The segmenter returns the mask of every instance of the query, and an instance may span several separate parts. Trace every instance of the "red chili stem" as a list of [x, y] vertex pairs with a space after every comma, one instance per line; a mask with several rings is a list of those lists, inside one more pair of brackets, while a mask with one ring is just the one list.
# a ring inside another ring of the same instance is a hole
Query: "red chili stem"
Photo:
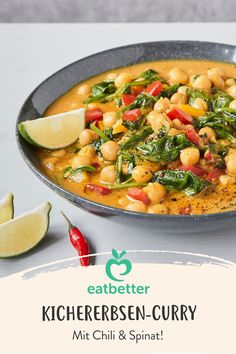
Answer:
[[90, 261], [89, 260], [88, 253], [89, 255], [89, 244], [85, 237], [84, 236], [78, 228], [72, 225], [72, 224], [66, 215], [62, 212], [61, 212], [63, 216], [67, 222], [68, 223], [70, 240], [73, 246], [76, 250], [78, 253], [80, 257], [80, 262], [82, 266], [89, 266]]
[[74, 228], [74, 227], [68, 218], [64, 213], [65, 212], [61, 211], [62, 216], [64, 217], [68, 224], [69, 229]]

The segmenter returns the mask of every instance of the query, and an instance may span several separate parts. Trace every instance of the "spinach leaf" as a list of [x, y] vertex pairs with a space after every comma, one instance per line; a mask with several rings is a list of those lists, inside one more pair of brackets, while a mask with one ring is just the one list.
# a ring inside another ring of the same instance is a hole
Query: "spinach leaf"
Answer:
[[140, 129], [140, 128], [144, 121], [144, 117], [142, 117], [138, 119], [134, 122], [130, 121], [127, 120], [122, 122], [123, 125], [128, 129], [132, 131]]
[[167, 88], [161, 92], [159, 96], [161, 97], [165, 97], [170, 98], [173, 94], [177, 92], [178, 88], [182, 85], [180, 84], [175, 84], [173, 85], [172, 85]]
[[235, 130], [236, 130], [236, 110], [228, 108], [223, 108], [225, 109], [221, 109], [221, 111], [222, 115], [229, 124], [230, 122], [231, 127]]
[[165, 135], [157, 140], [138, 146], [137, 149], [145, 156], [147, 160], [152, 161], [159, 162], [165, 164], [175, 160], [179, 157], [180, 151], [185, 148], [194, 145], [186, 138], [185, 134], [177, 134], [179, 135], [171, 136]]
[[105, 142], [109, 141], [113, 139], [112, 131], [109, 129], [107, 128], [103, 130], [105, 131], [100, 130], [99, 128], [94, 125], [96, 124], [90, 124], [90, 128], [98, 135], [99, 135], [101, 139], [102, 139], [104, 143]]
[[236, 144], [236, 138], [231, 134], [227, 131], [222, 129], [216, 128], [215, 129], [216, 133], [218, 137], [222, 139], [226, 139], [230, 141], [231, 143]]
[[139, 94], [131, 105], [125, 107], [123, 110], [124, 111], [130, 110], [138, 108], [152, 108], [156, 102], [156, 101], [155, 97], [147, 93], [142, 93], [140, 94]]
[[96, 172], [96, 168], [92, 166], [88, 165], [84, 165], [84, 166], [79, 167], [75, 169], [74, 169], [70, 166], [65, 169], [63, 173], [63, 177], [66, 179], [70, 177], [75, 176], [77, 173], [85, 171], [90, 172]]
[[210, 99], [213, 111], [216, 112], [221, 111], [221, 109], [226, 108], [228, 107], [230, 103], [233, 99], [232, 97], [228, 95], [224, 92], [218, 89], [214, 88], [212, 90], [212, 94], [213, 94]]
[[118, 183], [118, 185], [121, 181], [122, 173], [122, 165], [123, 159], [122, 154], [119, 154], [117, 158], [116, 165], [116, 172], [117, 170], [116, 177], [116, 183]]
[[140, 74], [137, 78], [138, 79], [142, 78], [142, 79], [146, 81], [146, 84], [149, 84], [155, 81], [159, 81], [163, 83], [167, 83], [166, 82], [162, 77], [160, 77], [156, 70], [150, 69], [148, 69]]
[[167, 187], [168, 189], [176, 191], [182, 191], [188, 196], [194, 195], [201, 192], [204, 188], [211, 184], [210, 183], [200, 178], [191, 172], [190, 171], [172, 170], [161, 170], [163, 171], [156, 172], [152, 180], [153, 182], [157, 182]]
[[105, 80], [93, 85], [92, 89], [92, 93], [85, 101], [85, 103], [100, 101], [106, 98], [107, 95], [113, 94], [116, 90], [116, 88], [113, 80]]
[[225, 130], [229, 130], [227, 122], [220, 114], [216, 114], [212, 112], [205, 116], [200, 117], [196, 119], [194, 125], [198, 128], [208, 127], [217, 128]]
[[97, 154], [99, 154], [101, 157], [101, 145], [105, 142], [101, 139], [97, 139], [95, 140], [94, 140], [92, 144]]
[[121, 150], [127, 150], [133, 148], [139, 142], [146, 139], [146, 138], [154, 132], [151, 127], [147, 126], [143, 128], [138, 132], [134, 134], [125, 142], [121, 144]]
[[226, 110], [222, 110], [222, 112], [217, 114], [212, 112], [213, 113], [210, 113], [206, 116], [199, 117], [199, 118], [195, 120], [195, 126], [200, 129], [200, 128], [205, 127], [210, 127], [214, 129], [218, 137], [222, 139], [228, 139], [231, 143], [236, 143], [236, 139], [234, 136], [236, 132], [236, 114], [234, 115], [228, 111]]
[[187, 91], [187, 95], [189, 99], [189, 103], [191, 106], [194, 102], [196, 98], [200, 98], [202, 99], [207, 103], [209, 103], [210, 96], [204, 91], [192, 88], [188, 88]]
[[104, 131], [102, 131], [93, 124], [91, 124], [90, 127], [93, 131], [97, 133], [100, 137], [99, 139], [94, 140], [92, 144], [96, 152], [100, 155], [101, 155], [101, 145], [106, 142], [114, 139], [113, 138], [113, 137], [111, 129], [107, 128], [104, 129]]

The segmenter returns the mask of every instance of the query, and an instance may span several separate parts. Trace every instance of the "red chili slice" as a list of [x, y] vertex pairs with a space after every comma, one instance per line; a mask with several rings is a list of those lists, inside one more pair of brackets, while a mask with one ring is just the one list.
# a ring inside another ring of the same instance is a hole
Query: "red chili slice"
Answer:
[[153, 96], [157, 96], [163, 89], [163, 87], [160, 81], [155, 81], [149, 85], [145, 90], [145, 92], [146, 92]]
[[86, 115], [86, 123], [88, 124], [95, 121], [99, 121], [103, 119], [103, 112], [98, 108], [94, 109], [87, 110]]
[[135, 109], [128, 111], [125, 112], [123, 118], [124, 121], [136, 122], [141, 116], [142, 114], [140, 109], [138, 108], [136, 109]]
[[211, 162], [216, 162], [220, 160], [218, 159], [220, 159], [218, 155], [213, 153], [214, 152], [208, 151], [206, 151], [204, 155], [204, 159]]
[[225, 173], [224, 170], [215, 168], [216, 169], [212, 169], [208, 175], [206, 179], [210, 182], [214, 182], [221, 176]]
[[190, 215], [192, 212], [192, 207], [190, 204], [184, 207], [179, 208], [179, 214], [182, 215]]
[[129, 94], [123, 94], [122, 99], [123, 106], [128, 106], [133, 103], [136, 97], [136, 96]]
[[204, 155], [204, 159], [208, 161], [214, 161], [214, 155], [211, 151], [207, 151]]
[[98, 194], [101, 195], [109, 195], [107, 194], [111, 193], [111, 189], [110, 189], [106, 187], [101, 186], [94, 184], [87, 184], [86, 187], [88, 190], [93, 191]]
[[206, 174], [206, 172], [203, 168], [195, 166], [182, 166], [178, 169], [186, 171], [190, 171], [196, 175], [198, 176], [202, 176]]
[[198, 146], [200, 142], [200, 138], [192, 125], [186, 125], [186, 129], [185, 132], [186, 136], [188, 139], [189, 140], [194, 144]]
[[128, 188], [128, 193], [127, 191], [128, 196], [129, 196], [134, 199], [142, 202], [147, 205], [151, 204], [150, 203], [150, 200], [148, 196], [142, 189], [136, 188]]
[[171, 120], [178, 119], [184, 124], [192, 124], [193, 118], [187, 113], [181, 110], [180, 108], [176, 107], [167, 113], [168, 116]]

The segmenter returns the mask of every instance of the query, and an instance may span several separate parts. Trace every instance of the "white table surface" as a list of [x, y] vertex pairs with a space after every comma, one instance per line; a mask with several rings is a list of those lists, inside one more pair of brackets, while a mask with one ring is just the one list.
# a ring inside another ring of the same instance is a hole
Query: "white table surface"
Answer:
[[[33, 175], [23, 161], [17, 149], [15, 141], [15, 123], [18, 112], [23, 102], [30, 92], [43, 80], [55, 71], [76, 60], [96, 52], [110, 48], [137, 42], [160, 40], [203, 40], [228, 43], [236, 45], [236, 23], [206, 24], [175, 24], [30, 24], [0, 24], [0, 31], [0, 141], [0, 197], [11, 191], [15, 194], [15, 210], [17, 215], [30, 209], [45, 201], [49, 200], [53, 205], [49, 235], [42, 244], [33, 251], [24, 256], [7, 260], [0, 260], [0, 276], [5, 276], [12, 273], [56, 260], [73, 257], [75, 253], [68, 241], [65, 224], [59, 212], [62, 208], [87, 236], [96, 252], [110, 251], [112, 248], [129, 250], [134, 249], [153, 249], [172, 250], [206, 254], [234, 261], [236, 260], [236, 239], [235, 230], [228, 230], [205, 234], [177, 235], [159, 234], [155, 232], [143, 231], [131, 226], [125, 226], [116, 224], [111, 221], [82, 211], [58, 196]], [[133, 259], [143, 262], [155, 262], [156, 258], [149, 255], [136, 255]], [[96, 259], [97, 264], [102, 260]]]

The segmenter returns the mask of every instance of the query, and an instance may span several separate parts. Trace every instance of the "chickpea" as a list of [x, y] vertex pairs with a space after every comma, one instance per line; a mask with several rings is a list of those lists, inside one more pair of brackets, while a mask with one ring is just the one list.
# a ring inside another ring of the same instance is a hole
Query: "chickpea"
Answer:
[[157, 162], [142, 161], [141, 163], [140, 161], [140, 165], [141, 165], [147, 168], [153, 173], [159, 170], [160, 170], [161, 166], [161, 164]]
[[232, 86], [236, 84], [236, 80], [233, 78], [229, 78], [225, 81], [225, 85], [228, 87]]
[[166, 111], [170, 106], [170, 100], [168, 98], [164, 98], [162, 97], [155, 103], [154, 108], [154, 110], [158, 112], [158, 113], [162, 113]]
[[198, 135], [199, 133], [199, 136], [204, 138], [205, 136], [209, 141], [214, 142], [216, 141], [216, 134], [214, 130], [212, 128], [208, 127], [205, 127], [200, 129]]
[[110, 161], [112, 161], [116, 160], [118, 154], [119, 146], [117, 142], [113, 141], [109, 141], [101, 145], [101, 152], [104, 158]]
[[176, 94], [173, 94], [170, 100], [171, 103], [174, 104], [186, 104], [188, 100], [186, 95], [178, 92], [174, 93]]
[[93, 130], [89, 129], [86, 129], [82, 130], [79, 136], [79, 141], [81, 145], [81, 146], [85, 146], [92, 143], [93, 141], [94, 139], [95, 141], [95, 136]]
[[224, 186], [231, 185], [236, 183], [236, 178], [231, 176], [223, 175], [219, 177], [219, 179], [220, 183]]
[[222, 68], [216, 67], [209, 69], [207, 72], [208, 77], [211, 79], [211, 77], [215, 75], [216, 74], [223, 78], [227, 77], [226, 76], [226, 75], [225, 71]]
[[133, 203], [128, 203], [125, 208], [127, 210], [137, 212], [146, 212], [147, 207], [146, 206], [144, 203], [140, 202], [137, 202]]
[[90, 85], [86, 84], [82, 84], [84, 85], [79, 86], [77, 90], [77, 93], [80, 95], [86, 95], [90, 93], [91, 89]]
[[87, 105], [88, 109], [92, 110], [93, 109], [100, 109], [101, 107], [99, 103], [90, 103]]
[[223, 78], [220, 75], [216, 74], [212, 74], [210, 78], [211, 81], [216, 88], [223, 90], [225, 85]]
[[141, 165], [138, 165], [133, 169], [132, 174], [133, 179], [138, 183], [143, 183], [147, 182], [152, 178], [152, 174], [149, 168], [145, 166]]
[[193, 83], [193, 87], [197, 89], [203, 90], [205, 91], [209, 91], [211, 87], [211, 80], [205, 75], [201, 75], [197, 77]]
[[78, 156], [86, 156], [90, 158], [91, 160], [95, 158], [96, 154], [96, 152], [93, 146], [89, 145], [90, 146], [86, 146], [81, 149], [78, 153]]
[[187, 86], [180, 86], [177, 91], [179, 93], [186, 95], [187, 93], [187, 89], [189, 89], [189, 87]]
[[236, 99], [232, 101], [231, 101], [229, 105], [229, 108], [232, 109], [236, 109]]
[[116, 77], [115, 82], [115, 86], [118, 88], [122, 86], [124, 84], [129, 82], [133, 80], [133, 76], [129, 73], [123, 72], [125, 73], [121, 73]]
[[70, 175], [70, 180], [72, 180], [77, 183], [81, 183], [82, 181], [88, 183], [90, 179], [90, 174], [88, 172], [84, 171], [77, 171], [77, 173], [72, 175], [71, 177]]
[[178, 130], [184, 130], [186, 129], [186, 125], [182, 123], [181, 122], [180, 120], [176, 118], [177, 119], [175, 119], [172, 121], [173, 125], [174, 128]]
[[66, 153], [65, 149], [62, 149], [58, 150], [52, 151], [51, 155], [54, 157], [63, 157], [67, 154]]
[[100, 175], [100, 181], [103, 183], [113, 184], [115, 182], [117, 173], [116, 170], [116, 166], [114, 165], [109, 165], [111, 166], [107, 166], [102, 169]]
[[149, 183], [148, 186], [144, 187], [143, 189], [147, 194], [151, 202], [158, 203], [163, 199], [166, 194], [166, 190], [165, 187], [158, 183]]
[[116, 112], [107, 112], [103, 114], [103, 121], [104, 127], [108, 128], [112, 128], [112, 126], [116, 123], [117, 119], [117, 115]]
[[58, 161], [59, 163], [59, 158], [57, 157], [52, 157], [48, 158], [44, 160], [44, 164], [49, 170], [54, 171], [55, 167], [55, 165]]
[[185, 166], [189, 166], [197, 164], [200, 158], [200, 153], [198, 149], [194, 147], [190, 147], [183, 149], [180, 154], [180, 159], [183, 165]]
[[228, 90], [228, 94], [234, 98], [236, 98], [236, 85], [231, 86]]
[[112, 73], [107, 74], [106, 79], [109, 80], [115, 80], [118, 74], [114, 72], [110, 72]]
[[168, 209], [165, 205], [161, 204], [157, 204], [153, 206], [148, 208], [148, 213], [155, 214], [168, 214]]
[[156, 111], [155, 110], [151, 111], [147, 116], [147, 119], [148, 123], [152, 124], [153, 121], [159, 117], [161, 116], [163, 116]]
[[87, 156], [85, 155], [81, 156], [77, 155], [77, 156], [73, 158], [72, 163], [72, 167], [73, 169], [77, 169], [79, 167], [87, 165], [91, 165], [91, 159]]
[[193, 103], [192, 105], [194, 108], [202, 110], [207, 111], [208, 107], [207, 103], [201, 98], [196, 98]]
[[123, 197], [119, 199], [118, 202], [119, 205], [124, 208], [125, 207], [126, 207], [129, 202], [127, 198]]
[[173, 126], [172, 122], [171, 121], [168, 117], [167, 115], [159, 113], [156, 111], [152, 111], [148, 114], [147, 119], [148, 121], [151, 125], [153, 130], [156, 132], [164, 126], [165, 127], [168, 129]]
[[129, 164], [127, 162], [123, 162], [122, 165], [122, 172], [124, 175], [128, 174], [129, 170], [128, 172]]
[[228, 175], [235, 177], [236, 177], [236, 149], [229, 149], [228, 155], [225, 158], [227, 170]]
[[182, 70], [177, 68], [175, 68], [171, 70], [169, 74], [171, 84], [179, 83], [186, 84], [188, 81], [188, 77], [186, 73]]
[[184, 131], [186, 128], [182, 129], [184, 130], [180, 130], [173, 128], [172, 128], [168, 131], [168, 135], [171, 136], [177, 135]]

